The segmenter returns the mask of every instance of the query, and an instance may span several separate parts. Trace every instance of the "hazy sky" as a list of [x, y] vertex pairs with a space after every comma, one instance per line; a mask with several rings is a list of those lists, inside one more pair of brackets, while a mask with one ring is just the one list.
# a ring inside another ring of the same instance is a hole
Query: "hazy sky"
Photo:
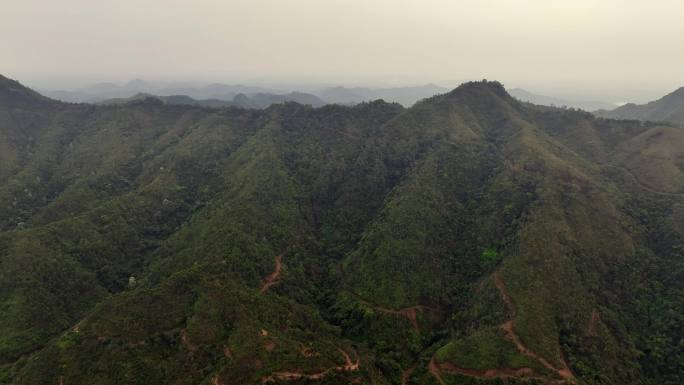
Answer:
[[294, 82], [356, 84], [408, 84], [488, 78], [501, 80], [508, 86], [524, 86], [539, 91], [553, 90], [556, 94], [580, 93], [600, 97], [617, 97], [633, 92], [659, 92], [684, 85], [684, 1], [676, 0], [278, 0], [2, 0], [0, 72], [23, 81], [46, 84], [48, 80], [121, 80], [135, 77], [184, 80]]

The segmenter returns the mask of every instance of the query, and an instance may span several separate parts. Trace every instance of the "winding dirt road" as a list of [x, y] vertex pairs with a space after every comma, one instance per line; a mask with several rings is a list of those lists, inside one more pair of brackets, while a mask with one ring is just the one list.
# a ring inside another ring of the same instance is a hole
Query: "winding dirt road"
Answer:
[[409, 369], [402, 370], [401, 379], [401, 385], [408, 385], [408, 382], [412, 374], [415, 370], [417, 368], [417, 364], [415, 364], [408, 368]]
[[596, 337], [598, 334], [598, 323], [600, 320], [600, 314], [595, 308], [592, 312], [589, 323], [588, 322], [586, 335], [590, 337]]
[[420, 333], [419, 326], [417, 320], [417, 311], [425, 309], [427, 308], [423, 306], [418, 305], [416, 306], [410, 307], [397, 310], [391, 309], [375, 306], [374, 309], [382, 313], [396, 316], [406, 318], [411, 324], [414, 330], [418, 333]]
[[449, 373], [459, 374], [471, 377], [483, 379], [488, 379], [499, 378], [503, 379], [512, 378], [523, 378], [536, 379], [548, 384], [561, 384], [569, 382], [574, 382], [575, 377], [569, 368], [563, 356], [561, 368], [553, 365], [547, 360], [525, 346], [515, 331], [514, 324], [517, 313], [516, 308], [507, 291], [505, 284], [502, 279], [498, 270], [493, 273], [494, 283], [498, 290], [502, 299], [509, 309], [512, 318], [500, 325], [500, 327], [504, 332], [505, 338], [514, 344], [519, 353], [535, 360], [547, 369], [557, 375], [559, 379], [554, 379], [546, 377], [538, 373], [533, 369], [528, 367], [516, 368], [495, 368], [484, 370], [483, 371], [460, 367], [452, 363], [437, 363], [433, 357], [430, 363], [429, 370], [432, 375], [440, 385], [445, 385], [441, 375], [442, 371]]
[[[512, 368], [502, 368], [488, 369], [483, 371], [459, 367], [451, 363], [434, 364], [436, 370], [452, 374], [458, 374], [481, 379], [500, 379], [504, 380], [511, 379], [516, 379], [537, 380], [549, 385], [558, 385], [567, 383], [565, 379], [550, 379], [540, 374], [533, 369], [528, 367]], [[440, 385], [444, 385], [443, 381], [440, 376]]]
[[446, 384], [441, 375], [440, 367], [435, 361], [434, 356], [433, 356], [430, 361], [428, 368], [430, 373], [435, 379], [438, 383], [440, 385], [446, 385]]
[[501, 329], [504, 331], [506, 338], [514, 344], [520, 353], [538, 361], [543, 366], [549, 370], [556, 373], [560, 377], [564, 379], [572, 379], [574, 376], [563, 359], [561, 361], [563, 365], [559, 368], [554, 366], [544, 358], [529, 349], [524, 345], [514, 329], [514, 320], [517, 315], [517, 311], [508, 293], [505, 285], [498, 270], [496, 270], [493, 276], [495, 284], [500, 293], [502, 299], [507, 305], [512, 315], [512, 318], [501, 325]]
[[417, 319], [417, 312], [422, 310], [428, 311], [439, 312], [439, 310], [437, 309], [422, 305], [417, 305], [405, 308], [399, 309], [398, 310], [394, 309], [387, 308], [373, 304], [363, 299], [359, 296], [353, 293], [352, 293], [357, 300], [361, 303], [374, 309], [381, 313], [395, 316], [407, 319], [411, 324], [414, 330], [418, 333], [420, 333], [419, 325]]
[[338, 349], [343, 356], [345, 361], [343, 365], [331, 367], [320, 372], [312, 373], [307, 374], [299, 371], [290, 371], [274, 372], [269, 376], [261, 378], [261, 383], [275, 382], [276, 380], [293, 381], [304, 379], [313, 380], [321, 380], [333, 372], [354, 372], [359, 370], [360, 366], [360, 361], [358, 357], [354, 362], [348, 353], [342, 349]]
[[275, 256], [275, 270], [268, 276], [263, 280], [262, 285], [260, 289], [260, 293], [264, 293], [271, 287], [279, 283], [280, 276], [282, 268], [282, 262], [283, 254]]

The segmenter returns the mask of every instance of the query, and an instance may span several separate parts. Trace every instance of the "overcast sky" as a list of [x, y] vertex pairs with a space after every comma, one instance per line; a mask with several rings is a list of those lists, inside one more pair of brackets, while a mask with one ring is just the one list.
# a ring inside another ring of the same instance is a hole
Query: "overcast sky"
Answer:
[[412, 84], [428, 82], [446, 83], [470, 79], [499, 79], [509, 86], [523, 86], [538, 91], [616, 98], [631, 93], [655, 93], [684, 86], [684, 0], [271, 0], [2, 0], [0, 30], [0, 72], [36, 86], [59, 81], [123, 80], [134, 77], [183, 80], [292, 82], [354, 84]]

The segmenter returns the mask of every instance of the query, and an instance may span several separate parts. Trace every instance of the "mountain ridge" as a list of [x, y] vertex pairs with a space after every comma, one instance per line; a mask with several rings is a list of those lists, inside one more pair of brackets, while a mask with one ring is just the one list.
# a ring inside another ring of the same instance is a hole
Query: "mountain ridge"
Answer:
[[562, 107], [563, 106], [582, 109], [586, 111], [593, 111], [601, 109], [612, 109], [618, 107], [615, 104], [601, 101], [583, 100], [571, 100], [536, 94], [520, 88], [514, 88], [507, 91], [513, 96], [520, 100], [540, 105]]
[[[0, 165], [0, 308], [0, 383], [143, 384], [181, 383], [192, 384], [304, 383], [319, 380], [329, 383], [493, 383], [502, 375], [511, 383], [610, 383], [677, 384], [680, 365], [681, 286], [684, 204], [684, 166], [677, 162], [684, 139], [673, 126], [596, 118], [586, 112], [534, 106], [514, 100], [498, 82], [470, 82], [407, 108], [380, 100], [351, 106], [330, 105], [314, 108], [295, 103], [275, 104], [263, 110], [228, 108], [219, 110], [154, 102], [104, 106], [59, 104], [39, 113], [28, 138], [25, 112], [0, 104], [0, 146], [6, 159]], [[666, 145], [673, 157], [666, 163], [657, 156]]]
[[595, 112], [597, 116], [616, 119], [633, 119], [645, 121], [663, 121], [681, 125], [684, 124], [684, 87], [682, 87], [657, 100], [641, 105], [629, 103], [612, 110], [599, 110]]
[[44, 107], [50, 104], [57, 104], [58, 102], [48, 98], [31, 89], [20, 84], [19, 82], [0, 75], [0, 101], [4, 106], [17, 107], [23, 107], [25, 108], [30, 106], [37, 107]]

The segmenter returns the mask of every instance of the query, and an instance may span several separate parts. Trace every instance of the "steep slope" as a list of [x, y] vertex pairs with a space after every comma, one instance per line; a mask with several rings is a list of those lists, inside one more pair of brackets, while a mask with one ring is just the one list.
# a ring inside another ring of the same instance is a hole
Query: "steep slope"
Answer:
[[30, 89], [23, 86], [18, 82], [0, 75], [0, 103], [3, 107], [3, 109], [12, 109], [33, 110], [45, 108], [59, 103], [49, 99]]
[[[0, 249], [0, 383], [130, 384], [389, 383], [419, 384], [508, 383], [677, 384], [681, 381], [682, 280], [684, 199], [678, 149], [684, 140], [673, 126], [595, 119], [588, 113], [531, 106], [514, 100], [499, 83], [475, 82], [407, 108], [382, 102], [313, 108], [289, 102], [262, 110], [206, 109], [147, 100], [113, 106], [56, 105], [36, 110], [30, 139], [6, 141], [19, 156], [0, 181], [1, 230]], [[9, 122], [2, 127], [3, 138], [26, 138], [26, 109], [0, 107]], [[658, 155], [667, 143], [671, 162], [659, 163]], [[664, 163], [669, 171], [652, 176]]]
[[646, 121], [654, 121], [669, 122], [681, 125], [684, 124], [684, 87], [669, 94], [658, 100], [642, 105], [638, 105], [631, 103], [621, 106], [613, 110], [599, 110], [595, 112], [597, 116], [616, 119], [632, 119]]

